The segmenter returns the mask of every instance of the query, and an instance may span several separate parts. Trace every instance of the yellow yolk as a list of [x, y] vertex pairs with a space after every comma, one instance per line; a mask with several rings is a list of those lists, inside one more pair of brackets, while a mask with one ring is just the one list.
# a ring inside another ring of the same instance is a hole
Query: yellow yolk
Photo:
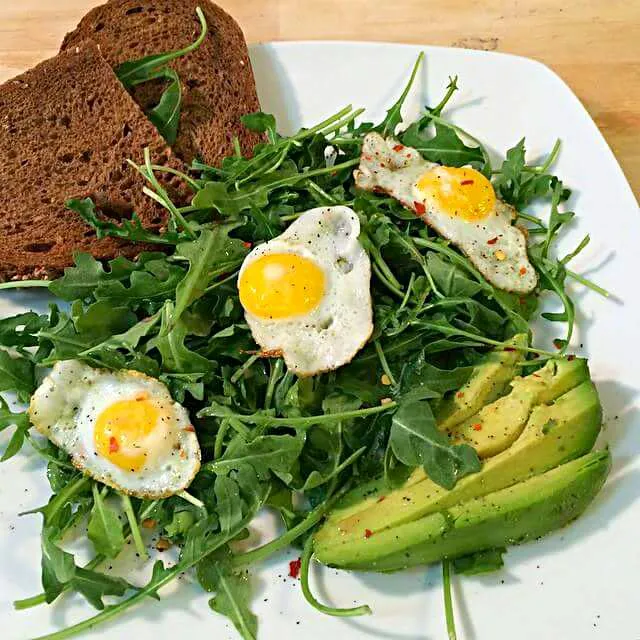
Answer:
[[430, 206], [453, 217], [458, 217], [468, 221], [476, 221], [484, 219], [494, 210], [496, 202], [495, 192], [489, 180], [482, 173], [470, 168], [436, 167], [423, 174], [418, 181], [416, 186], [418, 190], [425, 198]]
[[249, 263], [243, 271], [239, 284], [239, 294], [241, 303], [246, 310], [255, 316], [271, 319], [281, 319], [304, 314], [311, 311], [318, 306], [324, 295], [325, 289], [325, 279], [323, 271], [312, 261], [296, 254], [283, 253], [279, 254], [267, 254]]
[[145, 396], [134, 399], [122, 400], [114, 403], [106, 408], [98, 417], [95, 425], [94, 442], [97, 453], [125, 471], [138, 471], [144, 466], [151, 451], [144, 441], [151, 435], [158, 426], [160, 411]]

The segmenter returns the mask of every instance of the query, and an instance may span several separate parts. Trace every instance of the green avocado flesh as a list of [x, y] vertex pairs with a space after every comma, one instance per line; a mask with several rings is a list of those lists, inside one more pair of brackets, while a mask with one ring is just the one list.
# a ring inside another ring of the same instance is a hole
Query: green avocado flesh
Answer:
[[543, 368], [528, 376], [514, 378], [511, 382], [511, 391], [506, 395], [483, 407], [479, 412], [448, 430], [449, 437], [456, 443], [466, 443], [472, 445], [481, 458], [491, 457], [508, 448], [521, 434], [534, 406], [551, 402], [583, 381], [589, 379], [588, 368], [584, 359], [562, 360], [550, 360]]
[[518, 334], [509, 340], [507, 348], [502, 348], [492, 350], [485, 359], [475, 367], [467, 383], [449, 398], [444, 401], [437, 411], [436, 418], [439, 427], [444, 430], [450, 428], [468, 418], [479, 411], [482, 407], [500, 397], [516, 374], [521, 370], [518, 363], [523, 360], [522, 349], [528, 347], [528, 337], [524, 334]]
[[[431, 495], [435, 504], [425, 504], [424, 508], [437, 509], [442, 499], [457, 499], [458, 492], [468, 493], [467, 485], [477, 484], [478, 474], [462, 479], [452, 491], [448, 492], [429, 480], [422, 468], [417, 468], [400, 489], [390, 492], [382, 478], [365, 484], [353, 490], [338, 503], [327, 520], [325, 528], [328, 532], [333, 525], [342, 531], [352, 529], [349, 519], [375, 505], [382, 499], [391, 506], [397, 493], [401, 493], [401, 513], [411, 517], [409, 488], [423, 482], [429, 483], [420, 487], [421, 495]], [[530, 421], [535, 408], [528, 405], [524, 413], [499, 416], [483, 425], [483, 431], [473, 433], [479, 437], [481, 433], [492, 448], [501, 450], [500, 454], [485, 462], [481, 475], [486, 477], [488, 471], [494, 475], [511, 466], [511, 456], [515, 455], [515, 465], [529, 456], [529, 450], [533, 456], [538, 448], [547, 449], [549, 443], [537, 443], [535, 434], [541, 435], [542, 427], [535, 421]], [[487, 409], [499, 403], [504, 409], [508, 409], [507, 398], [514, 394], [519, 398], [525, 396], [530, 403], [533, 396], [541, 403], [548, 403], [585, 381], [589, 381], [589, 373], [586, 361], [582, 359], [555, 360], [530, 376], [514, 379], [512, 393], [489, 405]], [[565, 459], [578, 456], [590, 449], [600, 427], [600, 406], [597, 394], [589, 383], [579, 394], [579, 400], [589, 396], [582, 410], [577, 409], [576, 420], [586, 419], [576, 428], [576, 433], [585, 433], [585, 439], [572, 442], [577, 451]], [[570, 440], [574, 437], [572, 422], [555, 434]], [[565, 398], [554, 411], [566, 412], [574, 410]], [[557, 456], [552, 456], [548, 466], [533, 466], [540, 472], [558, 464]], [[543, 421], [543, 425], [554, 417], [544, 418], [544, 410], [536, 410], [536, 417]], [[514, 481], [526, 477], [527, 473], [519, 473]]]
[[[371, 540], [382, 539], [381, 533], [389, 531], [393, 539], [395, 529], [469, 501], [515, 485], [583, 455], [590, 451], [600, 430], [602, 415], [598, 394], [588, 375], [586, 364], [580, 360], [558, 362], [555, 370], [548, 374], [549, 385], [536, 392], [538, 404], [532, 407], [520, 432], [506, 449], [484, 461], [481, 471], [460, 480], [452, 490], [446, 490], [426, 477], [422, 469], [416, 470], [410, 479], [400, 488], [388, 491], [382, 482], [370, 483], [347, 495], [315, 535], [315, 555], [323, 562], [340, 566], [351, 566], [363, 549], [372, 547]], [[529, 376], [514, 382], [514, 392], [527, 380]], [[563, 394], [563, 389], [574, 383], [578, 385]], [[562, 393], [554, 400], [550, 399], [558, 393]], [[558, 377], [559, 370], [566, 372]]]
[[611, 461], [609, 451], [592, 452], [507, 488], [473, 499], [394, 528], [364, 538], [362, 544], [337, 547], [316, 546], [316, 555], [319, 560], [328, 565], [367, 571], [393, 571], [417, 565], [429, 564], [447, 558], [453, 558], [488, 549], [526, 542], [546, 534], [565, 525], [582, 513], [601, 488], [609, 471]]

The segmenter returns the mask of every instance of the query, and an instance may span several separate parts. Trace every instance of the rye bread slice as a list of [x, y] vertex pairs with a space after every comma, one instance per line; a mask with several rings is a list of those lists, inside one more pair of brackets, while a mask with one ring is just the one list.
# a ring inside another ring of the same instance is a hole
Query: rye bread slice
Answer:
[[[114, 69], [124, 62], [163, 52], [181, 49], [194, 41], [201, 29], [194, 10], [200, 5], [207, 20], [209, 34], [197, 50], [171, 63], [181, 79], [183, 97], [178, 139], [172, 146], [178, 156], [190, 163], [195, 157], [217, 167], [224, 157], [233, 154], [233, 137], [238, 136], [242, 153], [248, 156], [262, 137], [242, 127], [239, 116], [260, 110], [254, 78], [243, 33], [235, 20], [219, 7], [208, 0], [112, 0], [93, 9], [81, 20], [75, 31], [65, 35], [61, 50], [72, 49], [84, 40], [90, 40], [98, 44], [103, 55]], [[134, 88], [133, 97], [144, 111], [157, 103], [163, 88], [162, 83], [147, 83]]]
[[[111, 238], [97, 239], [94, 232], [74, 213], [66, 209], [64, 203], [70, 198], [92, 197], [106, 216], [118, 219], [136, 212], [145, 226], [156, 229], [166, 221], [165, 211], [141, 192], [145, 180], [126, 163], [127, 157], [142, 163], [144, 147], [149, 146], [154, 163], [183, 168], [156, 130], [125, 90], [94, 44], [88, 43], [84, 47], [60, 54], [0, 86], [0, 280], [52, 277], [73, 262], [73, 252], [86, 251], [103, 260], [120, 255], [134, 256], [141, 251], [141, 245], [132, 245]], [[164, 183], [179, 203], [185, 200], [185, 187], [174, 179]]]

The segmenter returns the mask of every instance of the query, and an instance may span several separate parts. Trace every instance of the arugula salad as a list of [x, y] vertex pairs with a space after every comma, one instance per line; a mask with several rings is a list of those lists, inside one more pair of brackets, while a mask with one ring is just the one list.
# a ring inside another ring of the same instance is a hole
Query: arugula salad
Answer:
[[[370, 613], [366, 605], [339, 610], [320, 603], [310, 591], [308, 573], [313, 556], [313, 534], [344, 496], [374, 481], [390, 489], [403, 485], [418, 468], [428, 480], [448, 492], [481, 469], [483, 461], [470, 443], [451, 440], [437, 425], [437, 408], [468, 382], [475, 368], [492, 353], [513, 352], [514, 337], [530, 335], [530, 322], [539, 312], [542, 296], [556, 296], [562, 310], [541, 315], [559, 328], [554, 350], [542, 350], [526, 341], [518, 347], [517, 367], [525, 377], [566, 354], [573, 331], [576, 313], [566, 285], [571, 279], [603, 295], [608, 293], [570, 268], [570, 261], [589, 243], [587, 235], [571, 253], [559, 257], [553, 248], [560, 232], [575, 214], [562, 209], [571, 192], [553, 172], [559, 140], [541, 165], [528, 165], [523, 138], [495, 165], [481, 142], [446, 119], [446, 110], [458, 87], [453, 76], [441, 99], [412, 123], [403, 122], [401, 111], [422, 60], [420, 55], [405, 89], [380, 123], [360, 121], [363, 109], [348, 106], [317, 124], [289, 136], [280, 136], [274, 116], [261, 112], [243, 117], [245, 126], [265, 136], [250, 158], [237, 153], [215, 168], [195, 161], [189, 174], [178, 175], [194, 193], [189, 207], [174, 204], [157, 177], [170, 169], [152, 164], [148, 152], [137, 170], [147, 179], [146, 193], [169, 211], [169, 223], [158, 234], [143, 228], [136, 216], [118, 223], [103, 217], [90, 198], [67, 203], [100, 238], [108, 236], [157, 246], [132, 260], [120, 257], [103, 264], [87, 254], [75, 255], [75, 263], [59, 279], [0, 284], [0, 289], [43, 286], [57, 299], [44, 316], [31, 311], [0, 320], [0, 391], [15, 394], [18, 403], [27, 404], [52, 366], [71, 359], [98, 370], [139, 372], [165, 384], [173, 400], [187, 410], [201, 450], [201, 467], [185, 491], [150, 499], [100, 483], [74, 466], [68, 452], [33, 431], [30, 413], [11, 408], [8, 399], [0, 399], [0, 429], [13, 432], [1, 460], [8, 460], [28, 445], [45, 460], [50, 502], [28, 513], [42, 519], [42, 592], [14, 602], [18, 610], [55, 603], [67, 593], [80, 593], [97, 611], [92, 617], [42, 638], [65, 639], [123, 615], [137, 605], [151, 607], [160, 590], [190, 569], [210, 597], [210, 609], [229, 618], [242, 638], [256, 638], [258, 621], [251, 610], [251, 575], [262, 561], [291, 546], [301, 549], [300, 576], [303, 596], [317, 609], [329, 615], [352, 616]], [[356, 212], [360, 227], [358, 239], [370, 261], [373, 332], [364, 347], [343, 367], [300, 378], [286, 366], [280, 353], [261, 350], [254, 341], [238, 292], [239, 270], [253, 248], [274, 239], [311, 208], [345, 206]], [[358, 188], [354, 181], [365, 136], [374, 133], [417, 151], [423, 160], [449, 167], [471, 167], [490, 181], [498, 198], [517, 210], [517, 224], [526, 227], [528, 258], [538, 278], [532, 293], [511, 293], [493, 286], [464, 254], [390, 194]], [[160, 537], [159, 548], [178, 547], [180, 556], [172, 566], [156, 558], [148, 582], [135, 585], [104, 570], [130, 540], [141, 557], [150, 557], [146, 547], [151, 533]], [[449, 571], [486, 571], [503, 565], [500, 551], [494, 550], [443, 563], [448, 635], [454, 637]], [[281, 535], [255, 549], [242, 546], [254, 518], [264, 507], [280, 514]], [[96, 555], [82, 566], [64, 546], [72, 532], [88, 538]], [[533, 201], [548, 203], [544, 219], [527, 212]]]

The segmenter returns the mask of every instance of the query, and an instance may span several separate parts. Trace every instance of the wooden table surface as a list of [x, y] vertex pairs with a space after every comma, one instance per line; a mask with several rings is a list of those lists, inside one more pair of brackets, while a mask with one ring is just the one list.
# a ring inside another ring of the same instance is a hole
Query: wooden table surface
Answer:
[[[617, 156], [636, 194], [640, 193], [640, 0], [447, 0], [441, 3], [422, 0], [236, 0], [218, 0], [241, 24], [250, 43], [273, 40], [330, 39], [377, 40], [465, 47], [509, 52], [537, 59], [547, 64], [563, 78], [585, 104]], [[56, 52], [63, 37], [98, 0], [0, 0], [0, 81], [13, 76]]]

